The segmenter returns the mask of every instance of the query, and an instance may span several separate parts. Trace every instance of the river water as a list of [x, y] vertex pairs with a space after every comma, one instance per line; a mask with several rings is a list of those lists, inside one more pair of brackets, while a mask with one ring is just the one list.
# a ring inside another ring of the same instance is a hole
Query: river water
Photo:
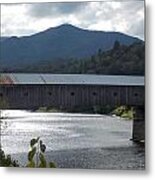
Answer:
[[5, 153], [10, 154], [14, 158], [18, 160], [21, 165], [25, 165], [27, 161], [27, 153], [29, 149], [29, 141], [33, 138], [40, 137], [46, 145], [46, 154], [47, 160], [56, 162], [58, 168], [80, 168], [115, 169], [145, 169], [145, 150], [144, 145], [134, 144], [130, 139], [132, 135], [132, 121], [104, 115], [61, 113], [40, 113], [24, 111], [5, 111], [2, 111], [2, 115], [8, 118], [3, 119], [1, 125], [1, 143]]

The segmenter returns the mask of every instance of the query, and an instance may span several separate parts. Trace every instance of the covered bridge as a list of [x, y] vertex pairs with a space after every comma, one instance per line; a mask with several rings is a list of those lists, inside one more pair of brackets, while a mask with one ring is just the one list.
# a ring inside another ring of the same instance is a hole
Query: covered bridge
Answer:
[[9, 105], [9, 109], [32, 109], [45, 106], [48, 107], [69, 108], [71, 109], [75, 107], [82, 106], [108, 105], [129, 105], [133, 106], [144, 105], [144, 77], [136, 76], [110, 76], [102, 75], [62, 74], [1, 74], [0, 80], [1, 84], [0, 89], [0, 97], [6, 99]]
[[36, 109], [40, 107], [55, 107], [61, 109], [66, 109], [68, 110], [80, 107], [89, 107], [109, 105], [114, 105], [118, 106], [123, 105], [133, 106], [135, 109], [135, 120], [133, 126], [133, 140], [141, 140], [145, 139], [144, 135], [145, 135], [144, 107], [145, 96], [144, 77], [138, 76], [119, 76], [97, 75], [70, 74], [69, 74], [0, 74], [0, 100], [6, 103], [0, 108], [5, 109], [7, 108], [12, 109]]

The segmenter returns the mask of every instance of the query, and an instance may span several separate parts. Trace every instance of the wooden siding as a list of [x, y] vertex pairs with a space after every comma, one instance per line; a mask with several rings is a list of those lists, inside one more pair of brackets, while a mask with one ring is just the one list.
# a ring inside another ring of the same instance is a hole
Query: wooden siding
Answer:
[[5, 99], [8, 103], [10, 109], [31, 109], [41, 107], [57, 107], [62, 109], [65, 108], [71, 109], [71, 108], [83, 106], [108, 105], [144, 105], [144, 86], [117, 86], [95, 85], [0, 85], [0, 98]]

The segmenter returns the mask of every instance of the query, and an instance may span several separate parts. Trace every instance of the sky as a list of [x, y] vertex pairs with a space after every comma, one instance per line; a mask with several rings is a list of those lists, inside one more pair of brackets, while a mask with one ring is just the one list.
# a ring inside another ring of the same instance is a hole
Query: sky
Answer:
[[38, 32], [43, 31], [51, 27], [54, 27], [66, 23], [68, 23], [84, 29], [94, 30], [109, 31], [117, 31], [137, 37], [144, 40], [144, 0], [115, 0], [113, 1], [107, 0], [103, 1], [97, 2], [76, 2], [42, 3], [20, 4], [1, 4], [1, 36], [25, 36], [37, 33]]

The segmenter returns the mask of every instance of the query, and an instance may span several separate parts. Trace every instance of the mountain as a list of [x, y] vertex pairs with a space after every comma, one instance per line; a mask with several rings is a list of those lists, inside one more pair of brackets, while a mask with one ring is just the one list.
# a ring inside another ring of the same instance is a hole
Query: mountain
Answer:
[[7, 39], [8, 38], [10, 37], [8, 37], [2, 36], [4, 37], [0, 37], [0, 42], [1, 42]]
[[100, 48], [97, 53], [88, 58], [75, 59], [71, 59], [66, 62], [67, 61], [62, 61], [57, 63], [49, 62], [39, 63], [27, 66], [23, 68], [17, 68], [13, 70], [13, 72], [17, 73], [43, 73], [64, 74], [96, 74], [117, 75], [143, 75], [144, 77], [145, 71], [145, 43], [143, 42], [136, 42], [131, 45], [122, 45], [117, 41], [116, 41], [112, 49], [106, 51], [102, 51]]
[[57, 27], [48, 29], [42, 32], [30, 36], [20, 37], [1, 38], [0, 43], [1, 48], [0, 51], [1, 56], [0, 60], [2, 67], [8, 68], [15, 67], [20, 67], [24, 65], [29, 65], [38, 63], [42, 61], [43, 62], [49, 61], [51, 62], [64, 60], [72, 58], [80, 58], [89, 57], [98, 51], [98, 49], [102, 49], [103, 52], [113, 47], [115, 41], [119, 41], [120, 44], [129, 45], [135, 42], [142, 41], [137, 38], [118, 32], [91, 31], [78, 28], [69, 24], [64, 24]]

